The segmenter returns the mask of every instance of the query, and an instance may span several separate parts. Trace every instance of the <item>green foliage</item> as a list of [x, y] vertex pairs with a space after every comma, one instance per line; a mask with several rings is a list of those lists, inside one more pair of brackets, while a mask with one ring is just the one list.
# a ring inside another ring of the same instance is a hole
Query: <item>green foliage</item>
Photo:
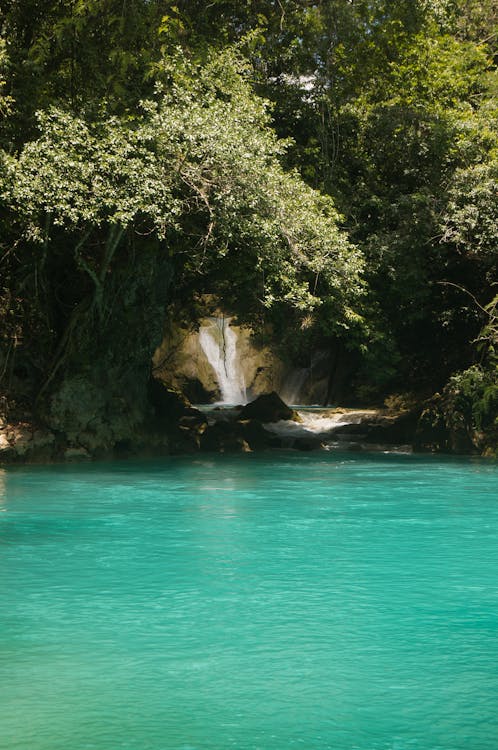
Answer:
[[439, 443], [439, 449], [461, 452], [477, 451], [492, 455], [498, 455], [498, 295], [488, 305], [480, 308], [487, 317], [487, 321], [477, 341], [481, 356], [481, 362], [451, 376], [441, 395], [436, 397], [423, 415], [422, 420], [423, 429], [429, 428], [429, 435]]
[[448, 422], [454, 427], [463, 422], [469, 430], [480, 430], [493, 425], [498, 426], [498, 371], [487, 371], [478, 366], [474, 366], [451, 377], [446, 390], [446, 413]]
[[152, 62], [160, 55], [160, 43], [156, 30], [159, 26], [163, 3], [157, 0], [70, 0], [8, 0], [0, 17], [0, 22], [7, 42], [10, 61], [9, 88], [17, 103], [16, 115], [11, 132], [12, 141], [19, 146], [19, 135], [33, 136], [34, 115], [37, 110], [57, 106], [77, 111], [83, 108], [97, 112], [104, 106], [113, 112], [132, 111], [138, 104], [139, 100], [152, 91], [153, 82], [148, 78]]
[[8, 67], [8, 58], [7, 56], [5, 39], [0, 35], [0, 118], [4, 118], [10, 113], [13, 100], [10, 96], [5, 93], [6, 79], [6, 74]]
[[[163, 61], [156, 100], [145, 101], [134, 117], [122, 116], [82, 117], [56, 107], [38, 114], [39, 137], [27, 143], [18, 155], [6, 156], [3, 189], [4, 204], [18, 225], [21, 255], [11, 256], [26, 321], [36, 311], [47, 357], [42, 393], [65, 368], [80, 366], [88, 355], [91, 336], [107, 337], [121, 315], [127, 290], [153, 283], [151, 262], [140, 264], [140, 256], [155, 257], [159, 284], [165, 266], [168, 278], [164, 283], [170, 290], [172, 266], [177, 294], [186, 304], [193, 294], [214, 289], [230, 304], [244, 298], [241, 315], [256, 317], [265, 307], [288, 309], [298, 320], [324, 305], [332, 328], [342, 335], [358, 317], [354, 310], [363, 291], [361, 279], [362, 258], [338, 227], [339, 217], [331, 199], [308, 187], [296, 172], [287, 172], [280, 163], [286, 147], [271, 130], [267, 102], [254, 95], [247, 77], [248, 65], [230, 49], [222, 53], [210, 53], [205, 64], [188, 61], [181, 51]], [[127, 269], [134, 256], [137, 280], [132, 283]], [[32, 350], [36, 346], [23, 331]]]
[[498, 259], [498, 203], [496, 193], [498, 181], [498, 157], [488, 162], [475, 164], [467, 168], [458, 169], [454, 174], [448, 189], [448, 199], [442, 219], [442, 241], [453, 244], [458, 252], [491, 265], [491, 269], [495, 272]]
[[10, 157], [10, 167], [12, 178], [12, 204], [26, 223], [26, 234], [29, 239], [42, 241], [47, 239], [45, 235], [47, 224], [82, 231], [91, 226], [98, 228], [104, 224], [118, 224], [125, 228], [141, 214], [148, 217], [153, 227], [161, 233], [163, 225], [178, 207], [172, 196], [170, 182], [158, 164], [154, 153], [153, 136], [149, 129], [124, 122], [114, 118], [95, 123], [87, 123], [82, 119], [60, 110], [53, 110], [39, 114], [40, 137], [26, 145], [19, 157]]
[[[137, 283], [143, 295], [155, 262], [168, 274], [168, 289], [178, 307], [192, 308], [199, 294], [217, 294], [244, 319], [272, 321], [277, 336], [299, 350], [339, 350], [355, 364], [354, 384], [365, 391], [443, 386], [453, 371], [464, 372], [476, 360], [485, 374], [492, 370], [496, 348], [496, 308], [476, 305], [470, 299], [493, 299], [497, 262], [496, 198], [498, 137], [496, 56], [496, 4], [491, 0], [368, 0], [287, 1], [179, 0], [7, 0], [1, 14], [0, 69], [0, 190], [1, 318], [7, 347], [31, 327], [48, 352], [65, 351], [78, 326], [112, 321], [120, 286], [131, 288], [129, 265], [144, 257]], [[474, 372], [458, 386], [492, 411], [495, 401]], [[47, 369], [40, 347], [35, 366]]]
[[[296, 174], [286, 173], [278, 163], [285, 146], [276, 139], [270, 128], [266, 102], [255, 97], [244, 79], [244, 64], [229, 52], [212, 57], [204, 67], [192, 69], [181, 57], [164, 69], [170, 81], [158, 103], [145, 103], [144, 114], [131, 120], [110, 119], [88, 124], [82, 119], [57, 110], [40, 115], [41, 138], [27, 144], [18, 159], [11, 157], [12, 191], [11, 204], [25, 220], [29, 239], [44, 240], [47, 225], [60, 226], [83, 233], [108, 225], [133, 226], [141, 231], [155, 232], [161, 240], [168, 236], [173, 249], [185, 241], [190, 249], [189, 269], [208, 274], [214, 265], [228, 256], [235, 265], [237, 256], [252, 273], [264, 270], [267, 276], [264, 303], [269, 306], [278, 299], [305, 311], [321, 302], [312, 290], [321, 278], [321, 289], [338, 300], [338, 305], [360, 294], [361, 259], [337, 227], [338, 217], [331, 200], [308, 188]], [[251, 276], [244, 283], [250, 288]]]
[[452, 376], [441, 394], [436, 394], [427, 405], [419, 420], [417, 442], [421, 448], [446, 452], [467, 453], [482, 453], [486, 455], [498, 455], [498, 369], [473, 366]]
[[480, 335], [479, 340], [481, 351], [484, 349], [484, 354], [490, 364], [498, 365], [498, 296], [497, 294], [491, 302], [486, 305], [484, 309], [487, 315], [487, 321]]

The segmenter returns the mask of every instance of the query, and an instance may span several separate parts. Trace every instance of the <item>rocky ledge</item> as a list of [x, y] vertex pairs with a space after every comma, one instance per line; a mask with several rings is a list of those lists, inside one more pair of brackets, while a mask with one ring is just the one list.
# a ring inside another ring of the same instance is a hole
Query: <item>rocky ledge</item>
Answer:
[[306, 451], [324, 448], [348, 450], [395, 450], [429, 452], [442, 452], [439, 433], [432, 428], [428, 429], [422, 408], [400, 411], [385, 409], [356, 410], [341, 408], [312, 409], [296, 411], [287, 406], [276, 392], [262, 395], [247, 405], [228, 408], [214, 407], [196, 408], [180, 393], [152, 380], [149, 392], [150, 411], [146, 420], [132, 431], [113, 430], [113, 439], [109, 440], [110, 429], [106, 429], [105, 434], [88, 436], [88, 431], [71, 434], [51, 429], [45, 425], [25, 421], [12, 424], [0, 420], [0, 463], [70, 461], [161, 455], [177, 455], [202, 451], [223, 453], [259, 451], [273, 449], [293, 449]]

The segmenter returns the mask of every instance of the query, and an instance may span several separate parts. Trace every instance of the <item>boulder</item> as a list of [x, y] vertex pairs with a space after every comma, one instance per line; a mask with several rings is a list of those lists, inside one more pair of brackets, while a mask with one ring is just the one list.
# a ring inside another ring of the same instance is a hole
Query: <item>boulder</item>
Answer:
[[245, 440], [252, 450], [264, 449], [275, 444], [275, 437], [263, 427], [262, 423], [256, 420], [246, 419], [248, 420], [238, 420], [236, 423], [240, 436]]
[[413, 443], [420, 412], [416, 409], [398, 414], [386, 413], [377, 413], [363, 417], [359, 423], [340, 425], [333, 433], [335, 439], [381, 445], [408, 444]]
[[187, 414], [192, 407], [187, 398], [180, 392], [174, 389], [166, 387], [163, 383], [151, 377], [148, 389], [148, 399], [154, 410], [156, 417], [161, 420], [176, 421]]
[[200, 437], [200, 449], [206, 451], [229, 452], [247, 452], [264, 449], [274, 445], [275, 441], [274, 436], [267, 432], [259, 421], [253, 420], [231, 420], [216, 422], [208, 427]]
[[218, 422], [208, 427], [201, 436], [200, 441], [200, 449], [204, 451], [229, 452], [247, 452], [252, 450], [244, 438], [240, 426], [233, 422]]
[[183, 455], [197, 452], [200, 447], [200, 441], [201, 435], [194, 430], [192, 430], [187, 427], [180, 426], [168, 433], [168, 452], [172, 455]]
[[278, 422], [276, 421], [287, 420], [300, 421], [299, 415], [295, 411], [288, 407], [275, 391], [259, 396], [253, 401], [244, 406], [240, 413], [239, 420], [257, 420], [263, 423]]

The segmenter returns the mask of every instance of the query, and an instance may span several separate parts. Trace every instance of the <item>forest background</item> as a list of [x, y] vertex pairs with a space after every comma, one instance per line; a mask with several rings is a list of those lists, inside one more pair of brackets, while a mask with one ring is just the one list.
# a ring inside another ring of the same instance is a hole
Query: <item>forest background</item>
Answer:
[[33, 420], [53, 431], [69, 434], [91, 401], [115, 436], [145, 419], [150, 358], [169, 315], [195, 324], [202, 295], [213, 294], [256, 332], [269, 329], [281, 356], [299, 366], [315, 351], [326, 350], [347, 361], [350, 403], [380, 403], [387, 397], [425, 405], [425, 418], [435, 429], [465, 434], [465, 442], [444, 439], [441, 447], [458, 444], [467, 450], [494, 452], [498, 444], [498, 207], [497, 5], [493, 0], [301, 0], [189, 1], [136, 0], [3, 0], [0, 15], [0, 409], [4, 422]]

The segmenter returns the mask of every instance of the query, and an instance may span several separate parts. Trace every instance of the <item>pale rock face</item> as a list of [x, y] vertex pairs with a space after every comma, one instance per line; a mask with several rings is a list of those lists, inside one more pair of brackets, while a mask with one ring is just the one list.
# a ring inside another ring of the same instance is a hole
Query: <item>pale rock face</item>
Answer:
[[154, 354], [153, 361], [153, 375], [167, 385], [183, 391], [193, 402], [244, 402], [262, 394], [279, 388], [282, 380], [283, 364], [267, 347], [255, 346], [251, 328], [231, 324], [231, 317], [220, 315], [199, 320], [199, 330], [195, 331], [178, 328], [173, 325], [167, 330], [163, 341]]
[[18, 459], [29, 458], [44, 455], [49, 459], [55, 440], [55, 436], [50, 431], [43, 429], [36, 429], [32, 424], [12, 425], [7, 425], [0, 430], [0, 460]]

